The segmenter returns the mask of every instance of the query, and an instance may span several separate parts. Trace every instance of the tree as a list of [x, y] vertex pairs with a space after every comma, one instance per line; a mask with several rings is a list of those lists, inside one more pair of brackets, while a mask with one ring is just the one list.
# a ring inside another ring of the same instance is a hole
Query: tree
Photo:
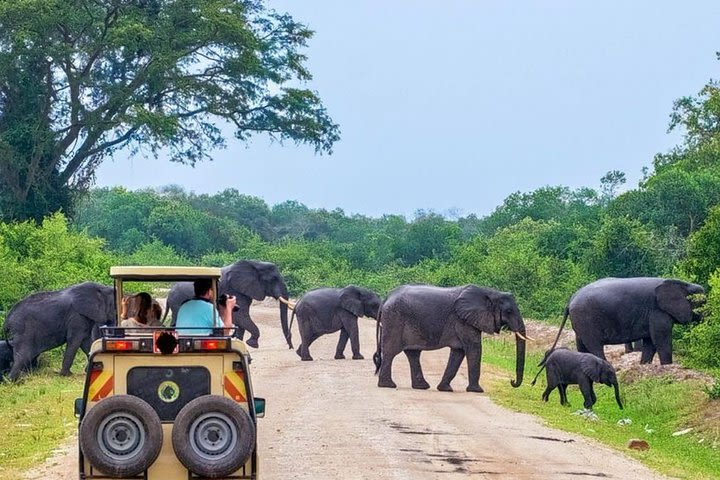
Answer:
[[301, 52], [313, 32], [287, 15], [268, 10], [262, 0], [19, 0], [0, 2], [0, 218], [9, 219], [38, 218], [59, 208], [69, 209], [75, 193], [91, 185], [96, 166], [119, 149], [156, 155], [162, 150], [171, 160], [192, 165], [207, 158], [209, 150], [226, 145], [222, 131], [215, 122], [219, 119], [233, 126], [235, 137], [244, 142], [256, 133], [267, 133], [273, 140], [310, 144], [318, 153], [330, 152], [339, 135], [338, 126], [332, 122], [316, 93], [297, 86], [312, 77], [304, 65], [306, 58]]

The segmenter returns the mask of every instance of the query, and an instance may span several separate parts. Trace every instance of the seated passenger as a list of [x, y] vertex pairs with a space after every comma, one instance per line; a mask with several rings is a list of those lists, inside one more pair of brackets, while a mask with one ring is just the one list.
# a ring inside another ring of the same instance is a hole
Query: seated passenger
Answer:
[[[148, 326], [148, 317], [152, 310], [153, 306], [152, 298], [147, 292], [141, 292], [137, 294], [125, 297], [122, 299], [121, 316], [121, 320], [120, 327], [129, 328], [143, 328]], [[129, 311], [135, 309], [135, 303], [137, 303], [136, 311], [133, 316], [128, 317]]]
[[[230, 296], [227, 298], [226, 305], [222, 310], [220, 316], [217, 310], [213, 309], [212, 301], [214, 294], [212, 287], [212, 281], [209, 279], [199, 279], [194, 282], [194, 289], [195, 297], [181, 305], [179, 310], [176, 324], [177, 332], [181, 335], [210, 335], [212, 332], [212, 328], [226, 327], [225, 334], [231, 334], [229, 328], [233, 328], [232, 319], [232, 310], [236, 303], [235, 296]], [[198, 327], [196, 328], [186, 328], [188, 327]]]

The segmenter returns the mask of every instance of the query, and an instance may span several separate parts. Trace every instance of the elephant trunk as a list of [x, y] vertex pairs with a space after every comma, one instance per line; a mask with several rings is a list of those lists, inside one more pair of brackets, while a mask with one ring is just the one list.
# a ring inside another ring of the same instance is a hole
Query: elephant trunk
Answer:
[[618, 405], [622, 411], [623, 407], [620, 397], [619, 386], [617, 381], [616, 380], [613, 384], [615, 394], [615, 398]]
[[[288, 323], [288, 303], [281, 301], [279, 302], [280, 316], [281, 325], [283, 332], [284, 336], [288, 345], [289, 349], [292, 349], [293, 347], [290, 335], [290, 331]], [[280, 297], [286, 300], [289, 300], [287, 288], [283, 286]]]
[[[511, 385], [515, 388], [519, 387], [522, 383], [524, 374], [525, 352], [526, 346], [526, 340], [519, 335], [516, 335], [516, 379], [511, 381]], [[524, 335], [524, 331], [520, 332]]]

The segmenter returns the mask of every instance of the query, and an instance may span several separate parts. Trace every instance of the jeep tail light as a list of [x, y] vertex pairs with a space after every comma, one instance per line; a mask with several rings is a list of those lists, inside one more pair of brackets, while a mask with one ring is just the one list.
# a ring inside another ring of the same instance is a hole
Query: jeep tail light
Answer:
[[195, 339], [193, 342], [193, 350], [200, 351], [225, 351], [229, 349], [229, 341], [226, 337], [221, 339]]
[[115, 340], [107, 339], [104, 343], [104, 350], [109, 351], [131, 351], [138, 350], [138, 342], [135, 340]]

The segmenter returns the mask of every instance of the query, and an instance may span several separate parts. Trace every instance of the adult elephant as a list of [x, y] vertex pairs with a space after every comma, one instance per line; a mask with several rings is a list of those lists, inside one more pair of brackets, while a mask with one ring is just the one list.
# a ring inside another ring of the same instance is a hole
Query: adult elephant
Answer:
[[60, 375], [69, 375], [72, 363], [79, 348], [87, 355], [93, 336], [93, 331], [97, 332], [97, 327], [115, 322], [117, 313], [113, 288], [91, 282], [85, 282], [61, 290], [35, 293], [18, 302], [8, 313], [5, 323], [5, 334], [13, 353], [13, 364], [8, 376], [10, 380], [15, 380], [32, 365], [33, 360], [41, 353], [67, 343]]
[[556, 345], [565, 323], [569, 316], [576, 338], [577, 351], [593, 354], [605, 360], [604, 346], [610, 344], [622, 344], [642, 340], [641, 363], [650, 363], [657, 351], [661, 364], [672, 364], [672, 328], [674, 323], [688, 324], [701, 318], [693, 309], [701, 304], [692, 300], [687, 296], [705, 293], [702, 286], [680, 280], [654, 277], [634, 277], [630, 278], [604, 278], [582, 287], [572, 296], [565, 310], [563, 321], [552, 348]]
[[[237, 327], [236, 335], [242, 339], [246, 330], [251, 334], [246, 343], [253, 348], [258, 348], [259, 329], [248, 313], [253, 300], [262, 300], [269, 296], [279, 300], [281, 326], [288, 345], [292, 349], [292, 344], [289, 338], [288, 317], [287, 312], [289, 303], [287, 285], [274, 263], [252, 260], [242, 260], [221, 269], [221, 277], [218, 287], [218, 294], [234, 295], [237, 300], [236, 308], [233, 312], [233, 322]], [[165, 317], [168, 311], [172, 310], [172, 323], [174, 327], [180, 305], [194, 296], [193, 282], [178, 282], [173, 285], [168, 295]]]
[[340, 330], [340, 335], [334, 359], [345, 359], [344, 352], [349, 339], [354, 359], [363, 359], [359, 346], [358, 317], [366, 316], [377, 319], [381, 301], [380, 297], [374, 292], [365, 288], [350, 285], [343, 288], [323, 288], [314, 290], [307, 293], [298, 301], [293, 312], [290, 325], [297, 314], [298, 326], [301, 338], [301, 344], [297, 350], [297, 354], [305, 361], [313, 360], [309, 352], [309, 347], [316, 339], [325, 334], [333, 333]]
[[466, 391], [483, 392], [479, 384], [481, 355], [481, 337], [483, 332], [489, 334], [498, 333], [503, 328], [508, 328], [516, 334], [516, 379], [510, 383], [516, 388], [522, 383], [525, 357], [525, 326], [518, 307], [512, 295], [489, 288], [472, 285], [448, 288], [418, 285], [406, 285], [397, 288], [390, 293], [381, 308], [378, 323], [378, 335], [377, 350], [374, 357], [379, 387], [397, 387], [391, 377], [392, 361], [398, 353], [404, 352], [408, 359], [411, 371], [412, 387], [418, 389], [428, 389], [429, 385], [422, 374], [420, 359], [420, 351], [451, 347], [450, 357], [441, 381], [436, 389], [443, 391], [452, 391], [450, 383], [455, 376], [463, 360], [467, 357], [468, 376], [469, 384]]

